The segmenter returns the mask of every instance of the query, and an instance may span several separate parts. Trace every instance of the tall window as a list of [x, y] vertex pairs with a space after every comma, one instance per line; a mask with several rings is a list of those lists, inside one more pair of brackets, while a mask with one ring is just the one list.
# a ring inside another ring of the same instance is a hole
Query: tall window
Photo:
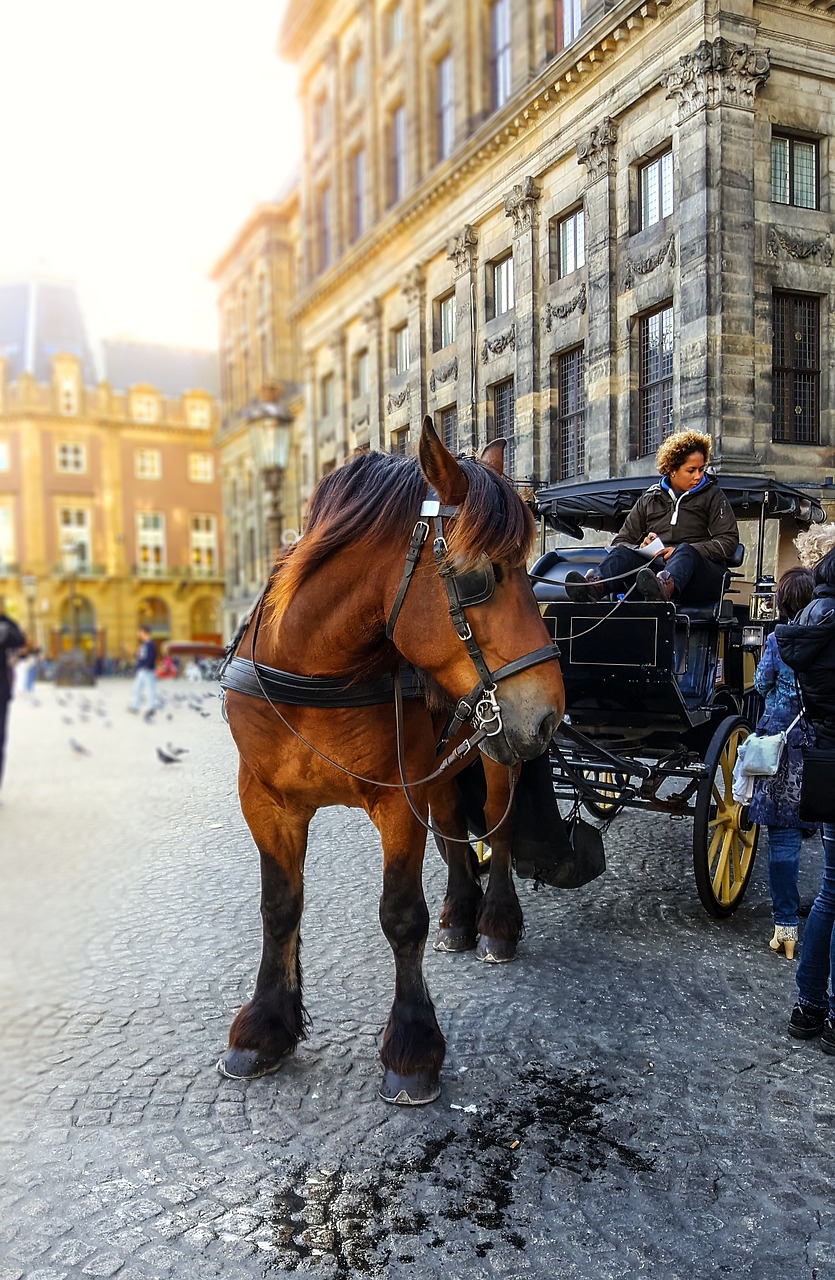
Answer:
[[820, 443], [820, 299], [811, 295], [775, 293], [773, 299], [773, 349], [772, 353], [773, 403], [773, 440], [780, 443], [815, 444]]
[[156, 480], [161, 478], [162, 473], [161, 454], [159, 450], [153, 449], [136, 449], [134, 455], [134, 472], [136, 477], [140, 479]]
[[639, 456], [653, 454], [672, 429], [673, 395], [673, 308], [669, 306], [641, 318], [639, 337]]
[[453, 63], [451, 54], [447, 54], [436, 63], [435, 80], [436, 127], [436, 159], [440, 161], [446, 158], [453, 150], [454, 134]]
[[164, 576], [166, 569], [164, 514], [158, 512], [142, 512], [137, 515], [137, 571], [141, 576], [154, 577]]
[[313, 106], [313, 139], [315, 143], [322, 141], [330, 131], [330, 107], [328, 98], [326, 94], [321, 94], [316, 99]]
[[85, 445], [60, 443], [57, 450], [57, 471], [66, 474], [83, 474], [86, 470], [86, 452]]
[[388, 140], [389, 162], [389, 204], [393, 205], [403, 197], [405, 190], [406, 136], [406, 115], [405, 106], [401, 104], [394, 109], [389, 118], [389, 135]]
[[12, 509], [11, 504], [0, 504], [0, 570], [7, 570], [15, 561], [14, 532], [13, 528]]
[[208, 484], [214, 482], [214, 459], [211, 453], [189, 453], [188, 458], [188, 478], [191, 482]]
[[583, 346], [579, 346], [558, 356], [556, 362], [558, 401], [556, 420], [555, 458], [557, 479], [561, 480], [583, 474], [585, 467], [585, 375]]
[[818, 163], [818, 142], [789, 136], [773, 135], [771, 143], [771, 198], [774, 202], [806, 208], [819, 208]]
[[196, 428], [208, 428], [211, 424], [211, 403], [207, 400], [199, 400], [189, 399], [186, 404], [187, 420], [189, 426]]
[[216, 520], [213, 515], [193, 515], [190, 519], [190, 569], [194, 575], [203, 577], [214, 576], [217, 571], [217, 533]]
[[58, 514], [59, 534], [58, 541], [59, 551], [63, 553], [64, 548], [70, 546], [76, 551], [78, 565], [83, 573], [91, 564], [91, 536], [89, 510], [82, 508], [61, 508]]
[[[135, 421], [150, 423], [157, 423], [159, 416], [159, 401], [157, 395], [137, 393], [132, 396], [132, 415]], [[246, 297], [243, 293], [243, 306], [245, 306]]]
[[317, 233], [318, 255], [318, 270], [323, 271], [330, 265], [332, 252], [331, 237], [331, 209], [332, 201], [330, 183], [324, 185], [319, 189], [317, 203]]
[[364, 206], [366, 179], [366, 164], [365, 149], [361, 147], [353, 152], [350, 162], [350, 222], [351, 240], [357, 240], [362, 235], [365, 228]]
[[567, 47], [577, 39], [581, 28], [581, 0], [556, 0], [556, 21], [557, 49], [560, 50]]
[[515, 304], [514, 269], [513, 255], [511, 253], [500, 260], [490, 264], [492, 301], [492, 317], [498, 317], [512, 310]]
[[501, 436], [508, 442], [505, 454], [505, 470], [508, 475], [512, 475], [515, 467], [515, 413], [514, 380], [511, 378], [494, 385], [492, 389], [492, 421], [488, 422], [487, 438], [489, 442]]
[[0, 472], [8, 472], [10, 464], [9, 459], [9, 445], [7, 440], [0, 439]]
[[404, 16], [402, 0], [396, 0], [386, 11], [384, 20], [385, 24], [385, 52], [390, 52], [402, 41], [404, 34]]
[[362, 55], [357, 49], [349, 59], [346, 70], [346, 87], [348, 99], [353, 101], [361, 93], [364, 86], [364, 67]]
[[561, 278], [570, 274], [585, 264], [584, 212], [581, 206], [565, 217], [553, 220], [551, 226], [551, 245], [552, 279]]
[[369, 386], [369, 354], [367, 349], [363, 349], [354, 355], [353, 364], [352, 389], [354, 398], [362, 397], [368, 394]]
[[489, 17], [490, 25], [490, 66], [491, 88], [491, 106], [494, 111], [504, 105], [509, 100], [511, 89], [511, 7], [510, 0], [494, 0], [490, 7]]
[[667, 150], [639, 168], [639, 181], [640, 229], [645, 229], [655, 224], [670, 214], [673, 208], [673, 163], [672, 150]]
[[457, 406], [453, 405], [443, 408], [440, 412], [440, 436], [446, 448], [454, 455], [458, 452], [458, 421]]
[[391, 452], [404, 457], [408, 452], [409, 440], [409, 429], [405, 428], [391, 433]]
[[405, 373], [409, 368], [410, 364], [408, 324], [403, 324], [394, 330], [392, 335], [393, 345], [393, 369], [396, 376]]
[[435, 320], [436, 324], [435, 349], [440, 350], [456, 341], [455, 293], [451, 293], [437, 300]]

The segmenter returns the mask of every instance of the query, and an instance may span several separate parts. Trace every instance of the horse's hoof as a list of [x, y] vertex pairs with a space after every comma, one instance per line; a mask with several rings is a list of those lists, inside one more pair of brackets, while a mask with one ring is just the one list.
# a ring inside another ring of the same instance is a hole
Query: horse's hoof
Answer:
[[259, 1078], [274, 1073], [279, 1069], [282, 1059], [274, 1062], [267, 1061], [257, 1050], [243, 1049], [232, 1047], [225, 1052], [217, 1062], [217, 1069], [221, 1075], [234, 1080], [246, 1080]]
[[477, 958], [488, 963], [507, 963], [515, 960], [517, 953], [516, 943], [512, 941], [498, 938], [493, 938], [486, 935], [479, 935], [476, 950]]
[[405, 1076], [400, 1075], [388, 1068], [385, 1072], [379, 1092], [380, 1098], [388, 1103], [403, 1106], [418, 1106], [433, 1102], [440, 1095], [440, 1083], [437, 1075], [426, 1072]]
[[434, 951], [452, 953], [472, 950], [476, 947], [477, 937], [473, 930], [465, 928], [439, 928], [433, 946]]

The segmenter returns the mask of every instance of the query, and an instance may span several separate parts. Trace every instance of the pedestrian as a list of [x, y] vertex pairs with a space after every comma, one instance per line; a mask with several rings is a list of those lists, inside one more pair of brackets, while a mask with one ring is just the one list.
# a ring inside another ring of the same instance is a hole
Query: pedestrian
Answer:
[[[798, 676], [806, 718], [814, 734], [816, 748], [835, 750], [835, 547], [826, 553], [813, 570], [815, 587], [812, 600], [793, 623], [775, 628], [780, 656]], [[832, 805], [832, 820], [822, 823], [824, 862], [821, 887], [810, 912], [804, 932], [803, 945], [796, 975], [797, 1001], [791, 1013], [788, 1028], [790, 1036], [807, 1040], [820, 1035], [822, 1048], [828, 1053], [835, 1054], [835, 797], [835, 784], [827, 799]]]
[[129, 711], [135, 714], [139, 713], [142, 705], [143, 693], [147, 699], [147, 706], [144, 717], [145, 721], [151, 721], [157, 708], [156, 691], [156, 647], [148, 627], [143, 625], [138, 628], [139, 643], [136, 653], [133, 688]]
[[[768, 637], [754, 677], [755, 688], [765, 699], [764, 711], [756, 727], [756, 734], [772, 735], [788, 731], [787, 740], [775, 775], [755, 778], [750, 808], [750, 820], [766, 826], [768, 831], [768, 868], [774, 929], [769, 944], [771, 949], [793, 959], [798, 936], [799, 876], [800, 851], [804, 825], [799, 816], [800, 788], [802, 773], [802, 747], [805, 743], [805, 730], [799, 722], [800, 704], [794, 672], [781, 659], [773, 631]], [[782, 575], [776, 589], [775, 598], [777, 612], [783, 622], [792, 621], [810, 603], [814, 587], [812, 572], [803, 568], [793, 568]]]
[[601, 601], [608, 593], [615, 597], [630, 590], [632, 575], [638, 595], [646, 599], [687, 604], [707, 604], [718, 600], [728, 563], [735, 553], [740, 539], [734, 512], [715, 479], [706, 472], [711, 446], [710, 436], [691, 430], [681, 430], [667, 437], [658, 449], [655, 461], [661, 479], [642, 494], [627, 515], [600, 565], [584, 574], [569, 570], [565, 578], [566, 595], [575, 602]]
[[8, 707], [12, 697], [12, 683], [11, 658], [13, 653], [25, 647], [26, 641], [23, 633], [15, 622], [5, 612], [3, 601], [0, 597], [0, 785], [2, 783], [5, 749]]

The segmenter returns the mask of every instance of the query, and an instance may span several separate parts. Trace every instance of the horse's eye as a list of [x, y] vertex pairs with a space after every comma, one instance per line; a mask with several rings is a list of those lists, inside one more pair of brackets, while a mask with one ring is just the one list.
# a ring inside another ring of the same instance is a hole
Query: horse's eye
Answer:
[[500, 564], [492, 563], [492, 567], [494, 575], [495, 581], [499, 584], [503, 579], [503, 572]]

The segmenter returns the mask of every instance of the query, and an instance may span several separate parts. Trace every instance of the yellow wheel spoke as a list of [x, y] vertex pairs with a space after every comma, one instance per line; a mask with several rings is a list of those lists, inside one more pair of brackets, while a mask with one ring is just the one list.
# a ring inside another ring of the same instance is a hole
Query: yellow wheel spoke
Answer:
[[729, 857], [732, 835], [731, 831], [726, 831], [723, 835], [721, 851], [712, 880], [714, 894], [720, 902], [726, 902], [729, 897]]

